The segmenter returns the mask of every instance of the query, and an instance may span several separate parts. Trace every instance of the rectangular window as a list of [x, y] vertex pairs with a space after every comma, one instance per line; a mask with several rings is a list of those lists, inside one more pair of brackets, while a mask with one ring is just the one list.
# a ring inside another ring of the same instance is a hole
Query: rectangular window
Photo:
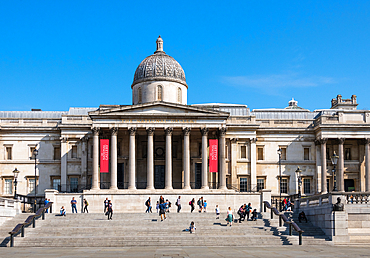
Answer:
[[60, 191], [61, 190], [61, 186], [60, 188], [61, 184], [61, 180], [60, 178], [56, 179], [57, 178], [53, 179], [53, 189]]
[[247, 192], [248, 190], [248, 178], [240, 178], [240, 192]]
[[78, 179], [77, 177], [73, 177], [71, 178], [70, 179], [70, 191], [73, 192], [78, 192]]
[[327, 146], [326, 151], [326, 157], [327, 161], [330, 161], [331, 159], [330, 150]]
[[61, 158], [61, 150], [59, 146], [55, 146], [54, 149], [54, 160], [60, 160]]
[[240, 151], [240, 158], [242, 159], [246, 159], [247, 157], [247, 155], [246, 146], [241, 146]]
[[72, 158], [77, 158], [77, 146], [73, 145], [75, 146], [72, 146]]
[[305, 178], [304, 180], [303, 178], [303, 184], [304, 188], [303, 190], [304, 194], [310, 194], [311, 185], [310, 184], [311, 180], [309, 178]]
[[345, 150], [344, 155], [345, 153], [344, 158], [346, 160], [351, 160], [351, 148], [345, 148]]
[[13, 189], [13, 180], [11, 179], [5, 179], [4, 184], [4, 194], [5, 194], [9, 195], [13, 193], [12, 191]]
[[35, 180], [33, 177], [32, 179], [28, 179], [28, 193], [34, 193], [35, 189]]
[[309, 154], [310, 148], [304, 148], [304, 160], [309, 160]]
[[93, 159], [93, 145], [91, 145], [90, 150], [90, 158]]
[[281, 181], [280, 187], [281, 189], [281, 193], [286, 193], [287, 195], [288, 191], [288, 179], [286, 179], [282, 178]]
[[257, 178], [257, 191], [259, 191], [265, 189], [265, 179], [263, 178]]
[[34, 154], [33, 156], [35, 148], [36, 147], [31, 147], [29, 148], [30, 150], [29, 158], [30, 157], [34, 159]]
[[12, 147], [6, 147], [6, 160], [12, 160]]
[[286, 153], [286, 149], [287, 148], [283, 147], [281, 149], [281, 160], [286, 160], [287, 158]]
[[258, 147], [257, 150], [257, 160], [264, 160], [264, 156], [263, 153], [264, 155], [263, 151], [263, 147]]
[[198, 149], [199, 157], [202, 157], [202, 143], [198, 143]]
[[330, 192], [330, 179], [327, 179], [327, 192]]

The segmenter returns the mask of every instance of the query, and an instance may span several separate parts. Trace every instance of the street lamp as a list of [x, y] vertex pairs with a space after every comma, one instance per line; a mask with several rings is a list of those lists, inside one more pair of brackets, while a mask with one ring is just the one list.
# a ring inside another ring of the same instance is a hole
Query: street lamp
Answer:
[[281, 188], [281, 183], [282, 179], [281, 170], [281, 157], [282, 151], [280, 147], [277, 151], [277, 153], [279, 156], [279, 194], [280, 192], [279, 205], [280, 209], [278, 210], [280, 211], [282, 210], [281, 203], [281, 193], [282, 195]]
[[17, 199], [17, 178], [20, 172], [19, 169], [18, 171], [16, 167], [14, 171], [13, 169], [14, 179], [14, 187], [15, 185], [14, 199]]
[[38, 151], [37, 149], [37, 145], [36, 145], [34, 150], [33, 151], [33, 157], [35, 161], [35, 176], [34, 180], [35, 184], [35, 189], [34, 198], [35, 196], [34, 205], [34, 211], [36, 214], [36, 208], [37, 202], [36, 197], [37, 199], [37, 175], [36, 170], [37, 162], [36, 164], [37, 160]]
[[298, 184], [298, 198], [301, 198], [301, 190], [302, 180], [301, 175], [300, 173], [302, 172], [299, 167], [298, 165], [296, 172], [295, 170], [296, 174], [297, 172]]
[[331, 161], [333, 165], [333, 169], [334, 181], [334, 185], [333, 192], [337, 191], [336, 176], [336, 167], [339, 157], [339, 155], [338, 157], [334, 151], [332, 158], [331, 156]]

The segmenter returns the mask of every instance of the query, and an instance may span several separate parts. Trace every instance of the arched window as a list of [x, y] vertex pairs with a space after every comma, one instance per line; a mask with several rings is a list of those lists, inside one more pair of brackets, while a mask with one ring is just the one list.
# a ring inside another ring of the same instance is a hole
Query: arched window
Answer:
[[163, 100], [162, 93], [162, 87], [163, 86], [159, 85], [157, 87], [157, 99], [158, 101], [162, 101]]
[[138, 103], [142, 103], [142, 90], [140, 86], [138, 89]]
[[178, 102], [181, 103], [182, 101], [182, 91], [180, 87], [178, 87]]

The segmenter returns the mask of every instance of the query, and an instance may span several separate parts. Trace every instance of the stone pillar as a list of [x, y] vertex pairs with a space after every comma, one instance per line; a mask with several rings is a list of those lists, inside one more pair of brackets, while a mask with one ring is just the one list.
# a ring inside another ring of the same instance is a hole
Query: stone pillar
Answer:
[[222, 190], [227, 190], [226, 181], [226, 152], [225, 148], [226, 144], [225, 138], [226, 134], [226, 127], [223, 127], [219, 129], [220, 136], [219, 137], [219, 153], [220, 173], [220, 178], [219, 189]]
[[316, 169], [314, 183], [315, 181], [315, 194], [317, 194], [321, 192], [321, 161], [320, 146], [320, 142], [319, 140], [315, 140], [316, 161]]
[[183, 160], [184, 180], [184, 185], [183, 189], [191, 189], [190, 182], [190, 131], [191, 129], [187, 127], [188, 128], [183, 128], [184, 137], [184, 141]]
[[167, 128], [165, 128], [166, 138], [166, 143], [165, 162], [165, 189], [169, 190], [173, 189], [172, 184], [172, 136], [173, 128], [169, 127]]
[[88, 136], [86, 136], [81, 139], [82, 144], [81, 149], [82, 149], [81, 164], [81, 183], [82, 185], [86, 185], [87, 181], [87, 168], [88, 158], [87, 154], [88, 142]]
[[366, 192], [369, 192], [370, 190], [370, 148], [369, 146], [370, 142], [370, 138], [366, 138], [365, 141], [365, 188]]
[[135, 174], [136, 170], [135, 166], [136, 164], [136, 160], [135, 156], [136, 152], [135, 147], [135, 137], [137, 129], [137, 128], [132, 127], [130, 128], [129, 129], [130, 134], [129, 145], [129, 176], [128, 189], [133, 190], [137, 189], [136, 188], [135, 184], [136, 178]]
[[336, 172], [337, 174], [337, 187], [338, 191], [345, 191], [344, 186], [344, 158], [343, 145], [345, 141], [345, 139], [343, 138], [339, 138], [338, 141], [338, 153], [339, 157], [338, 164], [338, 168]]
[[112, 129], [111, 127], [111, 184], [110, 189], [113, 190], [118, 190], [117, 183], [117, 139], [118, 129], [117, 127], [113, 127]]
[[100, 128], [94, 128], [92, 129], [93, 133], [93, 166], [92, 185], [92, 189], [94, 190], [98, 190], [100, 189], [99, 182], [99, 134]]
[[326, 157], [326, 144], [328, 139], [326, 138], [322, 138], [321, 140], [320, 138], [321, 150], [321, 193], [323, 194], [327, 193], [327, 177], [326, 164], [327, 166]]
[[[67, 145], [67, 138], [65, 137], [64, 136], [61, 140], [61, 191], [64, 192], [66, 191], [67, 187], [67, 160], [68, 150]], [[36, 178], [35, 181], [37, 182]]]
[[209, 189], [208, 182], [208, 165], [207, 146], [207, 142], [209, 129], [207, 128], [201, 128], [202, 138], [202, 172], [201, 170], [202, 175], [201, 176], [202, 180], [202, 184], [201, 189], [205, 189], [205, 190]]
[[251, 190], [257, 190], [257, 185], [256, 166], [256, 144], [257, 138], [254, 138], [250, 139], [250, 168], [251, 168], [250, 172], [251, 186]]
[[147, 149], [147, 185], [146, 189], [151, 190], [155, 189], [154, 188], [154, 149], [153, 140], [154, 132], [155, 128], [148, 128], [146, 129], [148, 138]]

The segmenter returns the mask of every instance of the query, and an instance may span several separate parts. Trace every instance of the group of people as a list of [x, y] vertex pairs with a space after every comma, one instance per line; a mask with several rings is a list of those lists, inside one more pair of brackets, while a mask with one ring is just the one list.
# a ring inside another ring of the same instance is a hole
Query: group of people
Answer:
[[[197, 202], [197, 204], [199, 208], [198, 212], [200, 213], [204, 211], [205, 213], [207, 210], [207, 205], [208, 205], [207, 201], [202, 198], [204, 197], [200, 197]], [[191, 201], [189, 201], [189, 204], [191, 208], [191, 214], [195, 209], [195, 200], [193, 197]]]
[[285, 197], [282, 202], [282, 207], [283, 211], [292, 211], [293, 209], [293, 207], [294, 205], [289, 197], [288, 199]]
[[[72, 213], [77, 213], [77, 201], [74, 196], [73, 198], [72, 196], [71, 205]], [[83, 203], [84, 207], [83, 208], [83, 213], [88, 213], [88, 208], [89, 204], [87, 200], [85, 199], [83, 199]], [[60, 215], [62, 216], [66, 216], [66, 211], [63, 205], [60, 210]], [[50, 200], [49, 198], [49, 200], [45, 200], [44, 204], [46, 205]]]
[[243, 222], [247, 217], [247, 221], [249, 220], [250, 212], [252, 215], [251, 220], [253, 221], [257, 220], [257, 210], [252, 208], [251, 203], [248, 203], [248, 205], [246, 204], [241, 205], [239, 209], [238, 210], [237, 214], [239, 215], [239, 222], [240, 224], [242, 220]]

